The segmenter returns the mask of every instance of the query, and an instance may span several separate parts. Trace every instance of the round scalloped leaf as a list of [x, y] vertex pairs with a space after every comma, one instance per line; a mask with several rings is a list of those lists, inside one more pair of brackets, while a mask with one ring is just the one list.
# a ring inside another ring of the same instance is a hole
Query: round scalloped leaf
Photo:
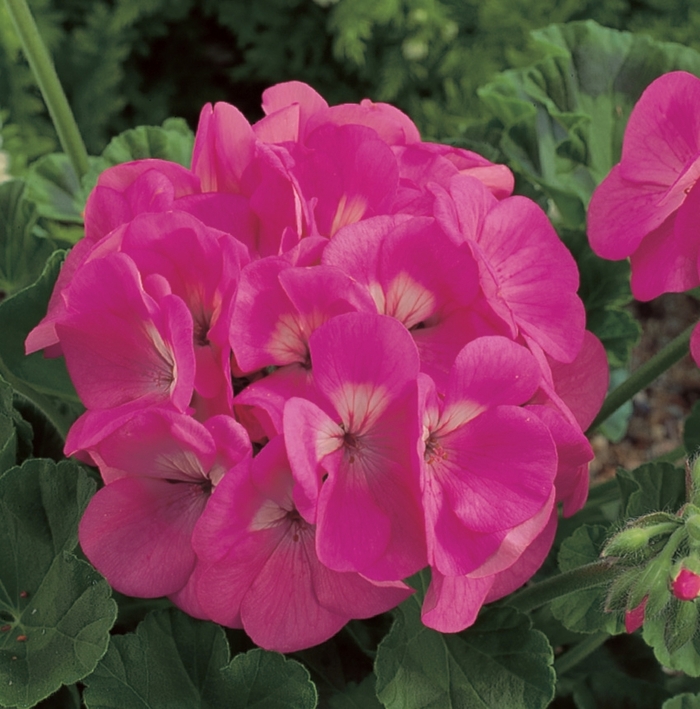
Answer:
[[176, 610], [167, 610], [150, 613], [133, 634], [113, 637], [109, 650], [92, 675], [85, 679], [84, 701], [88, 709], [169, 709], [197, 707], [201, 709], [313, 709], [316, 705], [316, 689], [303, 666], [276, 653], [258, 650], [238, 655], [229, 662], [229, 649], [223, 629], [215, 624], [196, 620]]
[[21, 708], [30, 707], [54, 692], [63, 684], [71, 684], [83, 678], [93, 670], [107, 649], [110, 629], [115, 621], [117, 609], [107, 582], [88, 564], [69, 553], [77, 546], [77, 523], [94, 489], [94, 484], [76, 464], [66, 461], [56, 465], [53, 461], [33, 459], [8, 471], [0, 479], [0, 705]]
[[375, 664], [377, 695], [387, 709], [537, 709], [546, 707], [554, 696], [555, 674], [552, 668], [553, 652], [545, 635], [533, 629], [528, 617], [511, 608], [490, 608], [484, 611], [474, 625], [462, 633], [451, 635], [441, 634], [422, 625], [420, 617], [420, 597], [413, 596], [400, 605], [393, 628], [379, 646]]

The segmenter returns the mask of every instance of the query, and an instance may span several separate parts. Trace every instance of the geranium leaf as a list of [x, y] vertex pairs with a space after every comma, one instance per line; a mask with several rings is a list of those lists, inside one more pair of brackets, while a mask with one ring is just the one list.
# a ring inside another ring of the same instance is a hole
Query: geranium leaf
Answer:
[[657, 511], [676, 512], [685, 501], [685, 472], [669, 463], [647, 463], [632, 471], [618, 470], [616, 478], [621, 491], [623, 516], [629, 519]]
[[31, 165], [26, 178], [28, 197], [36, 204], [38, 211], [41, 216], [59, 221], [82, 225], [83, 221], [82, 212], [85, 200], [81, 193], [80, 182], [68, 157], [62, 153], [55, 153], [44, 156]]
[[[603, 630], [612, 634], [624, 632], [623, 620], [619, 614], [605, 612], [603, 607], [608, 586], [603, 585], [577, 591], [552, 602], [550, 607], [553, 615], [569, 630], [580, 633], [591, 633]], [[608, 535], [607, 527], [599, 525], [583, 525], [562, 543], [558, 557], [560, 571], [565, 572], [598, 560], [601, 549]]]
[[700, 709], [700, 694], [690, 694], [686, 693], [669, 699], [663, 704], [662, 709]]
[[84, 700], [88, 709], [170, 709], [174, 707], [199, 707], [206, 709], [255, 707], [275, 709], [314, 709], [316, 702], [316, 692], [306, 670], [298, 663], [275, 653], [257, 650], [237, 656], [229, 663], [229, 648], [222, 628], [213, 624], [195, 620], [174, 609], [150, 613], [134, 633], [113, 638], [109, 650], [92, 675], [85, 680], [86, 688]]
[[551, 666], [553, 657], [552, 649], [543, 633], [532, 629], [529, 618], [510, 608], [492, 608], [482, 612], [475, 625], [460, 634], [444, 635], [422, 625], [420, 618], [420, 594], [404, 601], [397, 611], [395, 625], [379, 646], [375, 665], [378, 698], [389, 709], [468, 709], [485, 708], [533, 709], [547, 706], [554, 695], [555, 674]]
[[114, 622], [117, 609], [106, 581], [88, 564], [69, 553], [77, 546], [77, 523], [96, 486], [76, 464], [66, 461], [58, 465], [52, 461], [35, 459], [6, 472], [0, 479], [0, 705], [22, 708], [31, 707], [64, 684], [74, 683], [89, 674], [107, 649], [110, 629]]
[[17, 444], [17, 436], [13, 414], [19, 416], [12, 406], [12, 388], [0, 378], [0, 476], [7, 470], [16, 464]]
[[343, 689], [342, 693], [338, 693], [332, 696], [329, 703], [331, 709], [381, 709], [382, 706], [377, 697], [375, 688], [376, 680], [375, 675], [370, 675], [364, 679], [361, 683], [357, 684], [351, 682]]
[[585, 225], [585, 210], [593, 190], [619, 159], [624, 128], [632, 108], [646, 86], [663, 73], [680, 68], [700, 76], [700, 54], [680, 45], [655, 41], [644, 35], [636, 35], [602, 27], [591, 21], [554, 25], [531, 34], [546, 56], [530, 67], [504, 72], [478, 93], [504, 127], [500, 147], [516, 168], [542, 187], [557, 205], [565, 223], [575, 228]]
[[6, 296], [11, 295], [34, 282], [39, 275], [45, 262], [54, 250], [55, 246], [48, 240], [37, 236], [34, 232], [38, 216], [35, 205], [25, 198], [25, 183], [18, 179], [0, 184], [0, 289]]
[[171, 118], [164, 122], [162, 126], [141, 126], [128, 130], [113, 138], [102, 154], [102, 158], [110, 165], [114, 165], [138, 159], [155, 158], [172, 161], [189, 168], [191, 158], [194, 136], [183, 119]]
[[26, 356], [24, 352], [24, 343], [29, 331], [45, 316], [49, 299], [65, 253], [57, 250], [49, 259], [39, 279], [32, 285], [0, 303], [0, 332], [4, 333], [0, 341], [0, 374], [15, 390], [35, 404], [64, 437], [69, 426], [83, 410], [62, 358], [48, 359], [39, 352]]
[[[694, 624], [689, 627], [687, 623], [683, 623], [681, 628], [673, 621], [677, 617], [682, 617], [683, 606], [692, 602], [672, 598], [662, 612], [645, 620], [643, 628], [643, 638], [653, 648], [657, 660], [665, 667], [684, 672], [691, 677], [700, 677], [700, 634], [697, 627], [697, 616]], [[679, 641], [677, 637], [679, 629], [683, 631], [683, 638]]]
[[[313, 709], [317, 703], [317, 694], [308, 672], [302, 665], [277, 653], [269, 652], [259, 649], [235, 656], [231, 662], [222, 672], [226, 681], [228, 706], [234, 709]], [[211, 704], [212, 708], [222, 704]]]

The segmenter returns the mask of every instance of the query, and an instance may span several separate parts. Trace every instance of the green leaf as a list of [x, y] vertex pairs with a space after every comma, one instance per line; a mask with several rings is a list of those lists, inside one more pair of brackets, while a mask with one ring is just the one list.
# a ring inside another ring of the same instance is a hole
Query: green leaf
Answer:
[[592, 21], [556, 25], [531, 33], [546, 57], [528, 68], [505, 71], [478, 93], [490, 111], [504, 126], [500, 147], [516, 168], [542, 187], [555, 202], [565, 223], [573, 227], [584, 227], [585, 210], [593, 190], [619, 159], [624, 128], [632, 108], [646, 86], [661, 74], [680, 68], [700, 76], [700, 55], [689, 48], [674, 44], [654, 41], [648, 37], [604, 28]]
[[86, 194], [94, 187], [101, 172], [112, 166], [130, 161], [151, 158], [166, 160], [177, 163], [189, 168], [195, 136], [182, 118], [169, 118], [160, 126], [141, 126], [123, 132], [111, 140], [100, 157], [92, 165], [83, 182], [83, 188]]
[[[226, 680], [228, 705], [234, 709], [313, 709], [317, 703], [317, 693], [306, 669], [300, 664], [279, 654], [265, 651], [261, 649], [255, 649], [235, 657], [222, 673]], [[216, 703], [211, 707], [218, 707], [222, 704]]]
[[[700, 635], [697, 631], [697, 626], [693, 625], [693, 632], [688, 632], [681, 640], [686, 641], [681, 644], [673, 631], [679, 628], [675, 618], [684, 616], [683, 605], [694, 603], [689, 601], [680, 601], [672, 597], [670, 601], [662, 611], [650, 618], [646, 618], [643, 627], [643, 638], [654, 650], [656, 658], [663, 666], [684, 672], [693, 677], [700, 677]], [[688, 641], [687, 635], [692, 635]]]
[[647, 463], [630, 472], [622, 469], [617, 470], [616, 478], [621, 491], [623, 517], [633, 518], [658, 511], [665, 511], [674, 513], [684, 504], [686, 495], [684, 471], [668, 463]]
[[610, 363], [614, 366], [625, 366], [629, 360], [631, 349], [638, 343], [641, 333], [641, 326], [629, 312], [614, 308], [609, 308], [591, 313], [587, 321], [587, 327], [599, 337], [605, 346]]
[[102, 158], [110, 165], [114, 165], [138, 159], [155, 158], [176, 162], [186, 167], [190, 165], [194, 137], [184, 120], [171, 118], [164, 122], [163, 127], [153, 126], [140, 126], [134, 129], [127, 130], [112, 140], [102, 154]]
[[81, 193], [80, 182], [68, 157], [62, 153], [54, 153], [43, 157], [32, 164], [26, 178], [27, 186], [27, 196], [36, 204], [39, 214], [44, 217], [62, 222], [83, 225], [82, 213], [84, 206], [84, 199]]
[[52, 255], [37, 282], [0, 303], [0, 332], [4, 333], [0, 341], [0, 375], [17, 391], [38, 407], [59, 433], [65, 437], [67, 430], [83, 409], [66, 369], [63, 358], [46, 359], [40, 351], [26, 357], [24, 350], [24, 342], [30, 330], [45, 316], [48, 304], [65, 252], [57, 251]]
[[78, 521], [96, 487], [76, 464], [66, 461], [58, 465], [51, 461], [34, 459], [10, 470], [0, 478], [0, 617], [2, 624], [0, 635], [0, 705], [23, 708], [32, 706], [55, 691], [63, 684], [70, 684], [82, 679], [92, 671], [106, 650], [117, 610], [107, 583], [91, 566], [70, 553], [76, 547]]
[[566, 673], [558, 676], [558, 695], [572, 694], [577, 709], [632, 709], [658, 709], [664, 700], [673, 695], [665, 686], [665, 676], [655, 659], [652, 651], [638, 635], [623, 634], [612, 639]]
[[338, 693], [332, 696], [329, 703], [330, 709], [382, 709], [382, 705], [379, 701], [377, 697], [375, 688], [376, 680], [374, 675], [370, 675], [363, 680], [360, 684], [350, 683], [343, 689], [342, 693]]
[[[580, 633], [593, 633], [601, 630], [613, 634], [624, 632], [623, 618], [618, 613], [605, 613], [604, 608], [607, 586], [603, 585], [574, 592], [552, 602], [550, 607], [553, 615], [569, 630]], [[599, 559], [600, 552], [608, 536], [608, 528], [598, 525], [593, 526], [585, 525], [575, 531], [561, 546], [558, 559], [561, 572], [565, 572], [595, 561]]]
[[389, 709], [471, 709], [484, 708], [533, 709], [547, 706], [554, 695], [555, 676], [552, 668], [553, 652], [545, 636], [531, 627], [530, 619], [511, 608], [490, 608], [484, 611], [473, 626], [460, 634], [444, 635], [422, 625], [420, 618], [421, 598], [418, 593], [399, 606], [393, 628], [379, 646], [375, 665], [378, 698]]
[[700, 402], [696, 402], [693, 406], [692, 410], [685, 422], [683, 432], [683, 440], [684, 446], [688, 455], [694, 455], [700, 447]]
[[690, 694], [686, 693], [669, 699], [663, 704], [662, 709], [700, 709], [700, 694]]
[[25, 198], [25, 184], [17, 179], [0, 184], [0, 290], [6, 295], [11, 295], [34, 282], [39, 275], [44, 264], [53, 251], [55, 247], [49, 240], [36, 236], [34, 230], [37, 220], [37, 212], [35, 206]]
[[197, 707], [204, 709], [236, 708], [283, 709], [313, 709], [316, 704], [316, 690], [303, 666], [278, 654], [257, 649], [235, 657], [229, 663], [229, 649], [223, 629], [216, 625], [193, 619], [176, 610], [165, 610], [150, 613], [133, 634], [113, 637], [109, 650], [92, 675], [85, 680], [84, 702], [89, 709], [171, 709]]

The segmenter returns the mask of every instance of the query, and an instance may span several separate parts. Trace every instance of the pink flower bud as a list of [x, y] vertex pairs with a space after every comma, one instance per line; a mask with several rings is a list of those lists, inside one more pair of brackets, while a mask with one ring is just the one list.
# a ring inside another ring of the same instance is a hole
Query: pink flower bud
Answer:
[[681, 567], [679, 572], [674, 579], [672, 583], [672, 592], [679, 600], [688, 601], [695, 600], [700, 594], [700, 575], [692, 571], [685, 567]]
[[644, 619], [644, 615], [648, 599], [646, 595], [639, 604], [634, 608], [625, 612], [625, 629], [627, 633], [631, 634], [642, 626]]

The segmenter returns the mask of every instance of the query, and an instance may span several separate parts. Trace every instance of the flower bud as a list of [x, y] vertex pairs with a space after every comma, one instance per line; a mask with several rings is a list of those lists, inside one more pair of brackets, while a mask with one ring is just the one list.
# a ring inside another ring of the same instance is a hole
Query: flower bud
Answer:
[[685, 561], [682, 562], [679, 570], [675, 575], [672, 582], [672, 592], [675, 597], [683, 601], [691, 601], [696, 599], [700, 594], [700, 575], [691, 570], [685, 566]]
[[649, 596], [645, 596], [639, 604], [635, 607], [626, 611], [625, 614], [625, 629], [628, 634], [632, 633], [642, 626], [647, 602]]
[[624, 556], [640, 550], [647, 546], [650, 538], [645, 529], [635, 528], [629, 528], [623, 530], [611, 538], [607, 543], [601, 552], [601, 557], [618, 556]]
[[661, 535], [672, 533], [678, 527], [679, 521], [672, 518], [669, 522], [664, 513], [659, 513], [641, 518], [635, 522], [633, 526], [628, 527], [615, 534], [606, 544], [601, 552], [601, 557], [621, 557], [633, 554], [646, 548], [652, 539]]

